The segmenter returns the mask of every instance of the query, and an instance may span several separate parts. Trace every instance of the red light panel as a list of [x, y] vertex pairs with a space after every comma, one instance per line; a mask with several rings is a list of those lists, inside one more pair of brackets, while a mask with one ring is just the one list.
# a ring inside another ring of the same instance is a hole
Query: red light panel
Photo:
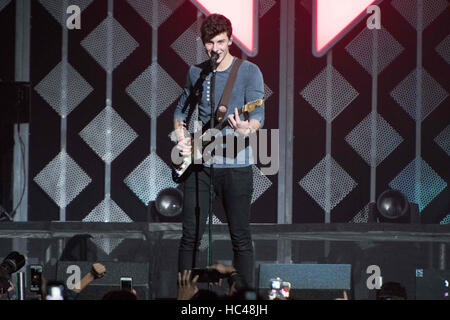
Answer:
[[324, 55], [358, 23], [359, 23], [364, 16], [368, 7], [381, 0], [313, 0], [314, 9], [313, 12], [313, 53], [316, 57], [320, 57]]

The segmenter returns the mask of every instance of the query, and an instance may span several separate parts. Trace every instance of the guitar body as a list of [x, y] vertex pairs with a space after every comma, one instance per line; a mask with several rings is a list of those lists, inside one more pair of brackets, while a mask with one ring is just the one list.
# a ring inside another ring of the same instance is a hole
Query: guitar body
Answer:
[[[212, 142], [209, 138], [206, 143], [202, 138], [202, 146], [201, 150], [194, 150], [194, 144], [193, 139], [191, 143], [192, 147], [192, 155], [187, 157], [183, 157], [183, 162], [179, 165], [172, 164], [172, 178], [175, 183], [180, 183], [184, 182], [196, 166], [203, 166], [203, 149]], [[250, 113], [254, 111], [258, 107], [262, 106], [263, 102], [263, 99], [260, 99], [253, 102], [247, 104], [239, 110], [239, 115], [243, 113]], [[214, 128], [220, 131], [228, 125], [228, 120], [229, 119], [225, 118], [217, 124]], [[201, 138], [205, 136], [210, 128], [209, 123], [203, 127], [202, 132]]]
[[187, 179], [190, 174], [192, 170], [193, 165], [191, 166], [190, 164], [189, 167], [185, 170], [181, 170], [178, 168], [172, 165], [172, 178], [174, 182], [178, 184], [182, 183]]

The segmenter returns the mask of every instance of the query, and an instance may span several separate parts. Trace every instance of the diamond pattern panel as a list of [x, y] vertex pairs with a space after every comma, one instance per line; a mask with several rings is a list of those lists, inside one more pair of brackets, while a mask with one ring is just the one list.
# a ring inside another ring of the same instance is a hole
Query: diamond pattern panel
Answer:
[[[332, 122], [359, 94], [344, 77], [332, 66], [328, 67], [325, 67], [323, 71], [311, 81], [301, 93], [302, 97], [327, 121]], [[331, 114], [327, 115], [327, 79], [329, 70], [331, 74], [330, 79], [332, 88], [331, 106]]]
[[449, 35], [437, 46], [436, 50], [443, 58], [449, 65], [450, 63], [450, 35]]
[[11, 1], [12, 0], [0, 0], [0, 11], [2, 11]]
[[[193, 25], [186, 30], [171, 46], [171, 47], [183, 60], [187, 65], [196, 65], [208, 59], [203, 43], [200, 36], [200, 27], [201, 25], [197, 20]], [[196, 48], [196, 50], [193, 49]]]
[[97, 117], [80, 132], [81, 137], [97, 154], [102, 160], [109, 164], [127, 148], [137, 137], [136, 132], [110, 107], [106, 107]]
[[373, 70], [374, 37], [377, 38], [378, 53], [376, 74], [380, 73], [393, 61], [399, 56], [404, 49], [400, 44], [387, 30], [383, 28], [380, 30], [375, 31], [364, 28], [362, 32], [346, 47], [347, 52], [357, 61], [358, 61], [365, 70], [370, 74], [374, 75]]
[[349, 222], [352, 223], [368, 223], [369, 217], [369, 204], [368, 204]]
[[[206, 231], [203, 235], [199, 245], [199, 250], [202, 251], [206, 250], [208, 248], [209, 236], [207, 232]], [[220, 221], [220, 219], [213, 214], [212, 219], [212, 224], [215, 225], [220, 224], [224, 224], [224, 223]], [[209, 224], [209, 217], [208, 215], [206, 222], [206, 226], [210, 225]]]
[[435, 138], [435, 142], [450, 156], [450, 125], [448, 126]]
[[[122, 25], [113, 18], [108, 17], [97, 27], [81, 42], [81, 46], [108, 72], [110, 73], [126, 59], [139, 45], [133, 37], [126, 31]], [[112, 61], [108, 61], [110, 51]], [[111, 37], [107, 37], [110, 33]]]
[[83, 219], [84, 222], [113, 222], [128, 223], [132, 221], [126, 213], [116, 204], [114, 200], [108, 196]]
[[[184, 0], [154, 0], [150, 1], [146, 0], [128, 0], [128, 3], [135, 9], [137, 13], [141, 15], [147, 23], [155, 29], [156, 29], [169, 18], [176, 9], [182, 4]], [[155, 2], [157, 5], [157, 12], [154, 12], [154, 6]]]
[[141, 108], [152, 118], [156, 118], [168, 108], [174, 101], [178, 99], [182, 92], [182, 88], [177, 84], [159, 64], [154, 63], [141, 74], [126, 90], [126, 91]]
[[160, 159], [156, 153], [151, 153], [129, 176], [125, 178], [124, 182], [142, 202], [146, 205], [157, 198], [159, 192], [167, 188], [176, 188], [177, 184], [172, 179], [170, 174], [171, 170], [167, 164], [161, 159]]
[[264, 84], [264, 92], [265, 92], [264, 96], [264, 100], [266, 101], [273, 95], [273, 91], [272, 90], [268, 85]]
[[101, 249], [108, 255], [110, 255], [124, 239], [122, 238], [90, 238], [90, 242], [91, 240], [97, 247]]
[[[215, 224], [223, 224], [219, 218], [213, 214], [212, 219], [212, 223]], [[207, 226], [209, 223], [209, 217], [208, 215], [206, 222]]]
[[414, 120], [425, 120], [432, 111], [436, 108], [448, 97], [448, 93], [440, 85], [437, 81], [433, 79], [429, 73], [424, 69], [422, 69], [422, 108], [420, 111], [421, 115], [420, 119], [418, 119], [416, 104], [417, 94], [417, 83], [418, 73], [416, 69], [408, 75], [391, 93], [391, 95], [394, 99]]
[[254, 190], [252, 195], [252, 199], [251, 203], [253, 204], [258, 198], [272, 186], [272, 182], [266, 176], [262, 174], [261, 170], [255, 165], [252, 166], [253, 172], [253, 186]]
[[200, 239], [199, 250], [202, 251], [203, 251], [207, 249], [208, 247], [208, 235], [206, 234], [205, 233], [202, 237], [201, 241]]
[[260, 6], [259, 9], [260, 18], [261, 18], [277, 3], [273, 0], [260, 0], [259, 5]]
[[[445, 10], [449, 3], [445, 0], [423, 0], [423, 23], [422, 30], [424, 30]], [[418, 3], [417, 0], [395, 0], [391, 2], [391, 3], [394, 8], [405, 18], [412, 27], [418, 30], [417, 13], [417, 7]]]
[[67, 62], [67, 91], [62, 90], [63, 64], [61, 61], [35, 88], [35, 89], [39, 94], [61, 117], [66, 118], [93, 90], [92, 86]]
[[312, 1], [308, 0], [301, 0], [300, 2], [302, 6], [306, 9], [309, 14], [312, 15]]
[[442, 225], [446, 224], [450, 224], [450, 214], [449, 214], [439, 223]]
[[[416, 158], [407, 166], [393, 179], [389, 185], [393, 189], [400, 190], [407, 196], [409, 201], [418, 204], [421, 212], [439, 193], [446, 188], [447, 184], [422, 158]], [[420, 181], [416, 181], [416, 168], [420, 169]]]
[[[39, 0], [42, 6], [53, 16], [55, 20], [59, 22], [62, 26], [66, 26], [66, 21], [69, 16], [67, 13], [67, 7], [64, 6], [64, 1], [60, 0]], [[80, 7], [81, 12], [85, 10], [92, 2], [94, 0], [71, 0], [68, 5], [76, 5]]]
[[365, 161], [369, 166], [377, 166], [386, 158], [402, 143], [403, 139], [386, 121], [384, 118], [377, 113], [376, 116], [376, 153], [375, 151], [376, 160], [373, 164], [371, 153], [372, 145], [372, 115], [370, 114], [356, 127], [349, 133], [345, 139], [352, 147]]
[[92, 180], [74, 160], [64, 151], [62, 151], [33, 179], [60, 208], [65, 208], [90, 184]]
[[199, 113], [198, 107], [197, 105], [193, 113], [192, 114], [191, 118], [187, 127], [187, 130], [192, 134], [200, 130], [202, 130], [201, 122], [199, 118], [198, 119]]
[[[328, 213], [345, 198], [357, 185], [357, 184], [345, 170], [329, 155], [328, 155], [320, 161], [306, 176], [299, 181], [299, 185]], [[329, 167], [331, 178], [329, 182], [330, 192], [329, 196], [326, 194], [327, 178], [327, 167]], [[327, 195], [330, 200], [328, 205], [327, 201]]]

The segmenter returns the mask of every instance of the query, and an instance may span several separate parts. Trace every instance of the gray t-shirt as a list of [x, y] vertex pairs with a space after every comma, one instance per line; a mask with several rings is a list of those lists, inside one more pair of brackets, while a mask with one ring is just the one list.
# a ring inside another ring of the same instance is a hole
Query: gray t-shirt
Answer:
[[[227, 116], [234, 113], [236, 108], [240, 109], [246, 104], [264, 98], [264, 83], [262, 74], [258, 66], [248, 61], [244, 61], [239, 69], [228, 107]], [[253, 159], [253, 152], [248, 143], [248, 139], [246, 139], [246, 147], [241, 151], [237, 146], [236, 138], [234, 141], [234, 146], [229, 144], [233, 139], [229, 136], [234, 134], [231, 128], [227, 125], [222, 131], [224, 145], [223, 158], [216, 152], [214, 159], [214, 167], [218, 168], [235, 167], [242, 167], [251, 165], [255, 163], [255, 159]], [[182, 96], [178, 103], [177, 107], [174, 114], [174, 120], [179, 119], [185, 120], [190, 112], [188, 105], [184, 113], [182, 111], [185, 106], [186, 101], [200, 76], [202, 68], [205, 64], [195, 65], [190, 67], [187, 77], [187, 82]], [[198, 111], [199, 119], [204, 125], [210, 122], [211, 107], [209, 99], [210, 95], [211, 75], [208, 75], [203, 84], [203, 88], [201, 100], [198, 106]], [[215, 87], [215, 112], [216, 112], [220, 101], [232, 67], [232, 65], [225, 71], [216, 72]], [[248, 120], [254, 119], [260, 121], [262, 129], [264, 123], [264, 104], [248, 115]], [[234, 158], [226, 157], [227, 153], [226, 148], [230, 148], [239, 149], [234, 153]], [[244, 120], [244, 115], [241, 115], [241, 120]], [[236, 57], [232, 63], [236, 62]], [[228, 140], [225, 136], [229, 135]], [[226, 140], [228, 142], [225, 147]], [[204, 166], [208, 166], [207, 162]]]

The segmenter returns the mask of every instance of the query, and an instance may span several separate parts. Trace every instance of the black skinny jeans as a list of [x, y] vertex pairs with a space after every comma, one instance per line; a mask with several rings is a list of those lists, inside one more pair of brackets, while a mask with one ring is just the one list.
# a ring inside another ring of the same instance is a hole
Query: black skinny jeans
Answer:
[[[249, 284], [253, 286], [253, 258], [253, 247], [250, 230], [250, 209], [253, 190], [253, 174], [251, 166], [235, 168], [214, 168], [214, 190], [217, 197], [221, 198], [226, 213], [234, 255], [233, 265], [240, 274], [244, 276]], [[209, 211], [209, 201], [210, 167], [197, 166], [184, 183], [183, 226], [183, 233], [179, 249], [178, 271], [182, 272], [196, 267], [196, 257], [198, 257], [198, 248], [206, 227], [206, 223]], [[199, 206], [199, 215], [195, 212]]]

